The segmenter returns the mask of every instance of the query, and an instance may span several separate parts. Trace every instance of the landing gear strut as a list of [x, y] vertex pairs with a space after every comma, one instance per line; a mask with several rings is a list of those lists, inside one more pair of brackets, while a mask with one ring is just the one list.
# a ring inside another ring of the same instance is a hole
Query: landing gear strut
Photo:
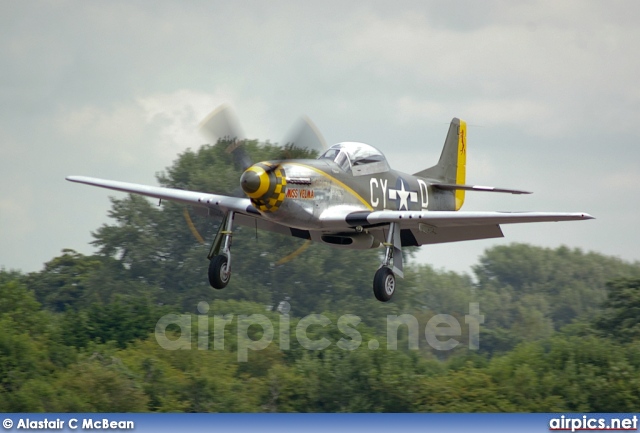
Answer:
[[395, 292], [396, 284], [396, 275], [403, 278], [403, 271], [400, 230], [400, 225], [394, 222], [390, 222], [389, 231], [387, 236], [387, 240], [384, 244], [385, 248], [385, 254], [381, 266], [376, 273], [374, 277], [373, 286], [374, 295], [379, 301], [384, 302], [389, 301]]
[[229, 211], [224, 218], [213, 242], [209, 253], [207, 257], [210, 260], [208, 272], [209, 284], [216, 289], [223, 289], [229, 282], [231, 275], [231, 254], [230, 250], [231, 246], [232, 230], [234, 211]]

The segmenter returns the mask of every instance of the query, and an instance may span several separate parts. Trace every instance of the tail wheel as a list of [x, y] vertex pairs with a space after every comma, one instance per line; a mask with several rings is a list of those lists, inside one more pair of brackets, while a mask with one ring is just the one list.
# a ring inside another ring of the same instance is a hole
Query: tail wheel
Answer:
[[396, 284], [395, 276], [390, 268], [386, 267], [381, 267], [376, 273], [374, 277], [373, 285], [373, 289], [375, 297], [381, 302], [385, 302], [389, 301], [395, 292]]
[[216, 289], [222, 289], [227, 286], [231, 275], [230, 270], [228, 264], [228, 259], [225, 255], [221, 254], [216, 256], [211, 259], [209, 265], [208, 274], [209, 282], [212, 287]]

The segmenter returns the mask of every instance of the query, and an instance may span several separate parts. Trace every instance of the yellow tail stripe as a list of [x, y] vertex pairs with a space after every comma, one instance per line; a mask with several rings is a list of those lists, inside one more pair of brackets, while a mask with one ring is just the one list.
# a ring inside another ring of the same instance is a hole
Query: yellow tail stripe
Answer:
[[[458, 135], [458, 154], [457, 161], [456, 184], [465, 184], [466, 180], [466, 163], [467, 147], [466, 126], [466, 122], [460, 120], [460, 123]], [[455, 195], [455, 210], [459, 210], [463, 205], [465, 197], [465, 190], [456, 190]]]

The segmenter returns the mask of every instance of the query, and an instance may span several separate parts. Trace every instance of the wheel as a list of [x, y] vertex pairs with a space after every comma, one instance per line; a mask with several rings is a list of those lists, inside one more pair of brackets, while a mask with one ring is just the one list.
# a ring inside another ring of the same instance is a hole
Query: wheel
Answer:
[[381, 267], [376, 273], [374, 277], [373, 288], [375, 296], [378, 300], [382, 302], [386, 302], [390, 300], [393, 295], [395, 291], [395, 287], [396, 283], [395, 276], [390, 268], [386, 267]]
[[224, 255], [217, 255], [211, 259], [209, 265], [208, 274], [209, 282], [212, 287], [216, 289], [223, 289], [227, 285], [229, 281], [231, 276], [230, 271], [228, 264], [228, 258]]

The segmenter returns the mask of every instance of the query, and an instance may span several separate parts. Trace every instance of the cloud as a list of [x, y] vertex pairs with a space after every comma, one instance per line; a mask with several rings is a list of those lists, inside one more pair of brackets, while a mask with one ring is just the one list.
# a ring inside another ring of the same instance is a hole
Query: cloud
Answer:
[[479, 118], [478, 122], [505, 123], [519, 126], [531, 124], [530, 132], [557, 137], [587, 124], [593, 129], [607, 130], [612, 122], [619, 121], [623, 130], [635, 131], [633, 119], [640, 117], [640, 101], [637, 88], [628, 86], [640, 72], [640, 58], [629, 54], [628, 47], [640, 42], [640, 30], [637, 26], [619, 25], [607, 19], [612, 14], [594, 3], [571, 3], [543, 2], [548, 8], [536, 3], [498, 9], [494, 4], [482, 25], [458, 28], [454, 24], [444, 27], [427, 14], [413, 11], [386, 16], [370, 11], [351, 22], [343, 37], [346, 42], [338, 52], [328, 50], [324, 62], [338, 64], [341, 72], [356, 70], [368, 80], [383, 81], [402, 96], [395, 97], [400, 116], [420, 113], [420, 117], [440, 117], [446, 113], [463, 111]]
[[87, 105], [57, 112], [54, 124], [62, 139], [71, 145], [73, 153], [81, 155], [88, 152], [103, 160], [107, 159], [122, 166], [134, 166], [150, 159], [168, 164], [181, 152], [189, 148], [197, 148], [207, 141], [200, 135], [197, 128], [199, 122], [216, 107], [224, 102], [237, 100], [231, 92], [223, 90], [212, 94], [186, 89], [181, 89], [173, 92], [146, 95], [111, 106]]
[[18, 238], [23, 235], [34, 229], [35, 223], [34, 219], [28, 212], [29, 207], [33, 205], [33, 199], [32, 194], [26, 192], [24, 188], [19, 188], [21, 200], [13, 198], [0, 198], [0, 215], [3, 215], [2, 222], [3, 228], [11, 227], [11, 231], [6, 231], [14, 238]]
[[188, 148], [197, 148], [207, 140], [199, 134], [197, 128], [198, 123], [210, 112], [216, 107], [227, 101], [235, 99], [230, 92], [220, 92], [216, 95], [201, 93], [186, 89], [182, 89], [175, 92], [137, 98], [136, 103], [144, 112], [144, 119], [148, 125], [154, 129], [154, 137], [157, 141], [155, 145], [164, 158], [173, 159], [176, 154]]
[[485, 98], [468, 101], [461, 110], [457, 106], [458, 104], [452, 101], [442, 102], [415, 100], [407, 96], [403, 96], [396, 101], [396, 115], [399, 122], [408, 123], [427, 121], [434, 122], [445, 118], [452, 113], [460, 112], [459, 116], [465, 119], [469, 119], [473, 124], [485, 126], [505, 125], [523, 128], [533, 135], [543, 132], [534, 128], [529, 128], [532, 122], [538, 124], [543, 123], [548, 125], [555, 123], [554, 127], [544, 129], [545, 134], [552, 130], [560, 133], [560, 119], [555, 120], [554, 113], [548, 106], [541, 103], [525, 99], [497, 99]]
[[[106, 221], [107, 195], [90, 191], [82, 192], [62, 180], [66, 174], [83, 174], [153, 184], [155, 173], [172, 162], [180, 151], [206, 142], [195, 130], [199, 121], [222, 101], [232, 104], [248, 137], [279, 141], [299, 113], [309, 114], [329, 143], [346, 140], [367, 141], [383, 150], [394, 167], [412, 173], [433, 164], [439, 155], [449, 119], [458, 115], [469, 124], [469, 179], [476, 182], [536, 190], [530, 198], [480, 195], [469, 198], [469, 209], [526, 208], [557, 210], [559, 204], [611, 217], [604, 231], [624, 230], [625, 234], [610, 239], [625, 239], [628, 244], [585, 236], [581, 228], [564, 242], [618, 251], [623, 256], [637, 258], [636, 243], [612, 210], [635, 202], [638, 194], [634, 162], [640, 159], [640, 135], [635, 125], [640, 117], [640, 57], [633, 51], [640, 45], [639, 2], [542, 0], [521, 2], [463, 0], [455, 3], [437, 1], [361, 2], [199, 2], [160, 2], [56, 3], [0, 3], [0, 62], [4, 80], [0, 90], [0, 169], [3, 227], [29, 221], [18, 238], [2, 231], [0, 244], [15, 246], [0, 258], [0, 264], [32, 269], [67, 246], [79, 249], [90, 240], [90, 231]], [[18, 184], [38, 193], [29, 196], [12, 186]]]
[[[634, 193], [639, 195], [635, 198], [640, 198], [640, 173], [636, 170], [638, 169], [628, 168], [621, 172], [611, 173], [605, 176], [602, 182], [604, 186], [608, 188], [621, 190], [627, 193]], [[634, 209], [637, 201], [633, 200], [634, 204]]]
[[145, 136], [145, 112], [139, 104], [123, 104], [115, 107], [85, 106], [64, 110], [58, 113], [54, 122], [61, 137], [60, 138], [70, 144], [70, 153], [84, 156], [88, 153], [102, 160], [106, 159], [114, 161], [121, 165], [130, 166], [140, 161], [144, 154], [139, 147], [150, 138]]

